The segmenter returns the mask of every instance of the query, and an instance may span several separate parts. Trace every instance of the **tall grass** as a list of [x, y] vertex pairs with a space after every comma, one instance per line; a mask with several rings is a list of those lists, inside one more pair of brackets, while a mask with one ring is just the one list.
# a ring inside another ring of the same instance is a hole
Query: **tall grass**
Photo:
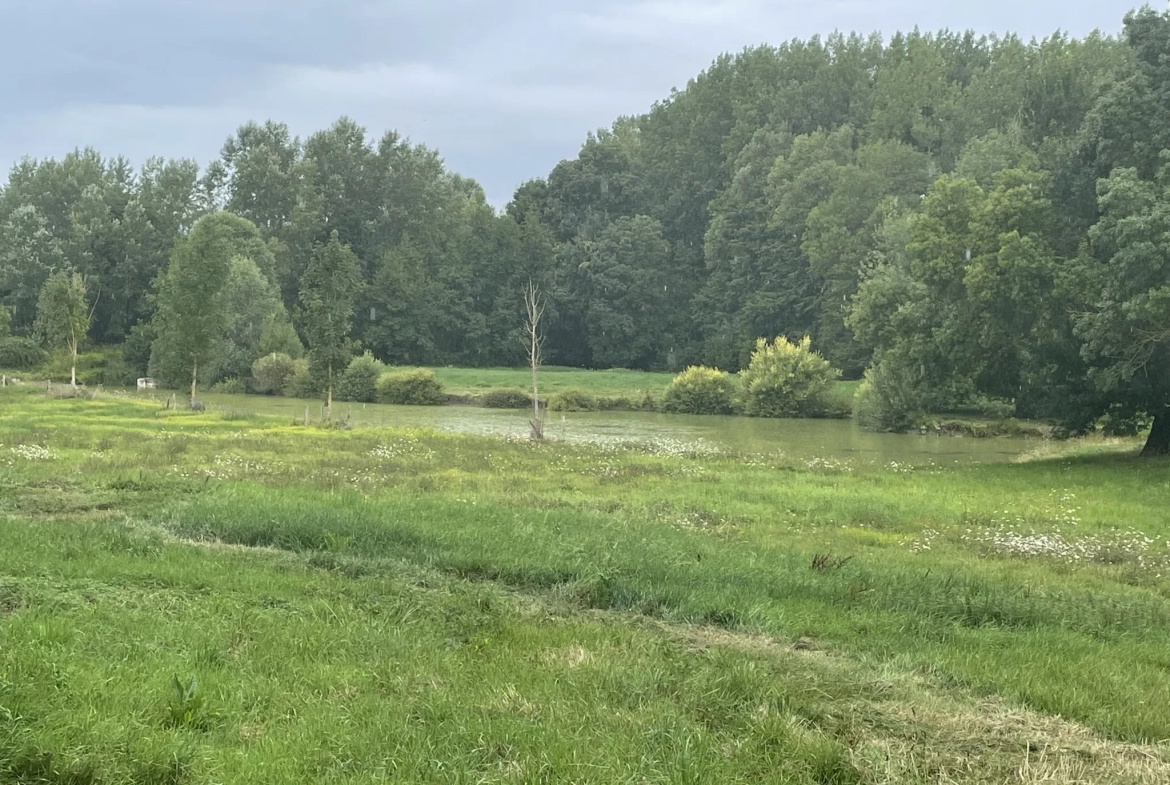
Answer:
[[[0, 779], [20, 782], [395, 781], [476, 782], [1166, 782], [1170, 766], [1157, 742], [1170, 737], [1170, 685], [1165, 678], [1170, 605], [1166, 464], [1129, 458], [1132, 443], [1070, 446], [1050, 457], [1021, 464], [947, 467], [704, 452], [656, 442], [622, 448], [518, 443], [404, 430], [334, 431], [287, 426], [286, 421], [175, 411], [127, 398], [60, 400], [0, 390]], [[195, 677], [197, 701], [183, 692]]]

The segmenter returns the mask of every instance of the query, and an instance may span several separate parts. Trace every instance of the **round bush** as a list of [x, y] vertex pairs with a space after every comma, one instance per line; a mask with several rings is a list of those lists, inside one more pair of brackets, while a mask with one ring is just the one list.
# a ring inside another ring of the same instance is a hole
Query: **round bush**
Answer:
[[274, 353], [263, 356], [254, 362], [252, 368], [252, 387], [255, 392], [268, 395], [279, 395], [286, 394], [286, 386], [297, 370], [297, 362], [287, 354], [279, 353]]
[[526, 409], [532, 407], [532, 401], [529, 394], [518, 390], [492, 390], [481, 397], [478, 403], [485, 408], [500, 409]]
[[919, 426], [925, 415], [925, 406], [912, 375], [904, 365], [888, 356], [875, 366], [868, 370], [854, 400], [854, 419], [861, 426], [874, 430], [896, 432], [910, 430]]
[[831, 387], [840, 374], [823, 357], [812, 351], [810, 338], [806, 337], [797, 345], [780, 336], [773, 342], [759, 339], [748, 368], [742, 373], [746, 413], [752, 416], [778, 418], [823, 416], [830, 407]]
[[334, 397], [341, 401], [371, 403], [377, 401], [377, 381], [386, 370], [385, 365], [367, 352], [351, 361], [339, 380]]
[[428, 406], [444, 405], [447, 401], [441, 385], [432, 371], [425, 369], [384, 373], [376, 382], [377, 401], [386, 404]]
[[577, 390], [565, 390], [551, 396], [548, 405], [548, 410], [563, 412], [589, 412], [598, 410], [598, 403], [594, 397], [584, 392]]
[[734, 413], [737, 390], [734, 380], [728, 373], [716, 369], [698, 366], [690, 367], [675, 377], [667, 388], [663, 401], [663, 410], [670, 413], [702, 415], [726, 415]]
[[310, 374], [308, 362], [305, 358], [294, 361], [294, 372], [288, 377], [281, 394], [288, 397], [307, 399], [318, 398], [322, 393], [322, 388], [316, 379]]
[[0, 338], [0, 368], [20, 370], [32, 370], [48, 361], [48, 354], [35, 340], [19, 337]]

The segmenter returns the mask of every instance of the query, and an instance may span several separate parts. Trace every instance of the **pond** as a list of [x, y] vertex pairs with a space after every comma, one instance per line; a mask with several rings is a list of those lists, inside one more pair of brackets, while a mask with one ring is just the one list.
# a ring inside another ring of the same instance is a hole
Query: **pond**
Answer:
[[[978, 439], [949, 436], [880, 434], [867, 431], [846, 420], [773, 420], [739, 417], [689, 416], [639, 412], [551, 413], [546, 424], [547, 438], [570, 442], [615, 444], [625, 442], [659, 441], [761, 454], [781, 453], [799, 459], [825, 458], [879, 462], [936, 463], [1008, 461], [1036, 446], [1034, 441], [1011, 438]], [[334, 414], [339, 417], [349, 416], [353, 426], [417, 427], [475, 435], [525, 436], [528, 432], [528, 416], [525, 412], [459, 406], [421, 407], [335, 403]], [[209, 394], [203, 397], [210, 406], [302, 419], [307, 405], [312, 419], [321, 417], [321, 403], [295, 399]]]

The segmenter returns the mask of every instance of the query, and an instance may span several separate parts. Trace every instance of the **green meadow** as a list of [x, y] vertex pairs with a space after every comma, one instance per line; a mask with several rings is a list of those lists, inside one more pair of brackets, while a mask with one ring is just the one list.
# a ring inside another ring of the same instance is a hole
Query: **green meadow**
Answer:
[[[540, 369], [539, 387], [550, 394], [572, 390], [577, 390], [596, 396], [637, 396], [649, 393], [657, 397], [669, 384], [674, 374], [636, 371], [621, 369], [597, 370], [548, 366]], [[455, 393], [475, 394], [494, 389], [532, 390], [531, 371], [520, 368], [479, 368], [433, 367], [433, 371], [446, 390]]]
[[0, 389], [0, 782], [51, 783], [441, 782], [446, 783], [1164, 783], [1170, 780], [1170, 475], [1166, 461], [1136, 459], [1137, 440], [1041, 443], [1014, 462], [953, 465], [741, 452], [656, 439], [619, 445], [544, 443], [393, 428], [349, 430], [232, 410], [186, 413], [120, 394], [55, 399], [28, 387]]

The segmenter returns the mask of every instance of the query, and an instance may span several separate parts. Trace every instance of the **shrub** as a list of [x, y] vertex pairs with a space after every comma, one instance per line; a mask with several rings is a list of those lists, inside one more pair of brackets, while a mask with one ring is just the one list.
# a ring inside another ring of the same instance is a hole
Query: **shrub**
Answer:
[[532, 406], [530, 394], [516, 390], [492, 390], [481, 397], [478, 403], [485, 408], [500, 409], [526, 409]]
[[601, 411], [635, 411], [638, 407], [638, 403], [628, 397], [622, 396], [614, 397], [598, 397], [596, 401], [597, 409]]
[[432, 371], [425, 369], [407, 371], [389, 372], [379, 377], [376, 384], [377, 400], [381, 403], [403, 405], [432, 406], [446, 404], [446, 399], [442, 387]]
[[854, 417], [858, 424], [870, 429], [895, 432], [910, 430], [920, 426], [925, 416], [926, 407], [913, 374], [904, 363], [897, 362], [894, 358], [888, 356], [866, 372], [864, 380], [854, 400]]
[[259, 394], [277, 395], [287, 394], [286, 389], [290, 380], [295, 374], [297, 370], [297, 361], [288, 355], [281, 353], [273, 353], [257, 359], [252, 365], [252, 389]]
[[287, 315], [282, 312], [265, 317], [256, 349], [261, 353], [266, 355], [274, 353], [287, 355], [294, 359], [300, 359], [304, 354], [304, 347], [295, 329], [289, 321]]
[[8, 309], [4, 306], [0, 304], [0, 339], [4, 339], [10, 337], [11, 331], [11, 315]]
[[857, 383], [838, 383], [833, 385], [830, 390], [827, 408], [824, 414], [825, 418], [840, 419], [851, 419], [853, 415], [856, 395], [861, 383]]
[[671, 413], [702, 415], [726, 415], [734, 413], [737, 390], [733, 378], [727, 373], [716, 369], [698, 366], [688, 368], [673, 378], [663, 397], [663, 411]]
[[758, 341], [748, 368], [742, 373], [746, 413], [752, 416], [780, 418], [785, 417], [822, 417], [829, 408], [832, 385], [839, 375], [822, 356], [812, 351], [810, 338], [806, 337], [797, 345], [781, 337], [770, 343], [763, 338]]
[[550, 396], [548, 410], [563, 412], [586, 412], [598, 410], [598, 402], [594, 397], [580, 390], [566, 390]]
[[32, 370], [45, 363], [48, 359], [48, 354], [37, 342], [29, 338], [15, 337], [0, 338], [0, 367], [18, 370]]
[[335, 391], [335, 397], [341, 401], [371, 403], [377, 400], [377, 381], [386, 370], [385, 365], [367, 352], [362, 355], [353, 359], [340, 378]]
[[1016, 406], [1014, 401], [1003, 400], [983, 396], [979, 396], [974, 403], [974, 408], [981, 416], [994, 419], [1008, 419], [1013, 418], [1016, 414]]
[[1145, 413], [1131, 410], [1115, 404], [1098, 421], [1098, 426], [1106, 436], [1115, 437], [1135, 437], [1149, 430], [1152, 425], [1152, 419]]
[[288, 378], [282, 391], [283, 396], [297, 398], [310, 399], [320, 397], [322, 389], [319, 383], [310, 373], [308, 361], [304, 359], [294, 360], [293, 372]]
[[[138, 374], [123, 358], [121, 348], [116, 346], [100, 346], [78, 354], [76, 366], [78, 384], [89, 386], [103, 385], [108, 386], [134, 386]], [[43, 374], [44, 378], [56, 381], [69, 382], [72, 362], [69, 352], [62, 349], [51, 353], [45, 361], [37, 369], [38, 374]]]
[[78, 373], [79, 382], [86, 385], [101, 385], [113, 387], [134, 387], [139, 376], [135, 369], [122, 357], [120, 351], [115, 356], [106, 355], [101, 363], [90, 369], [79, 368]]
[[219, 381], [212, 386], [211, 391], [215, 393], [237, 395], [244, 395], [247, 391], [247, 385], [243, 380], [237, 377], [231, 377]]

